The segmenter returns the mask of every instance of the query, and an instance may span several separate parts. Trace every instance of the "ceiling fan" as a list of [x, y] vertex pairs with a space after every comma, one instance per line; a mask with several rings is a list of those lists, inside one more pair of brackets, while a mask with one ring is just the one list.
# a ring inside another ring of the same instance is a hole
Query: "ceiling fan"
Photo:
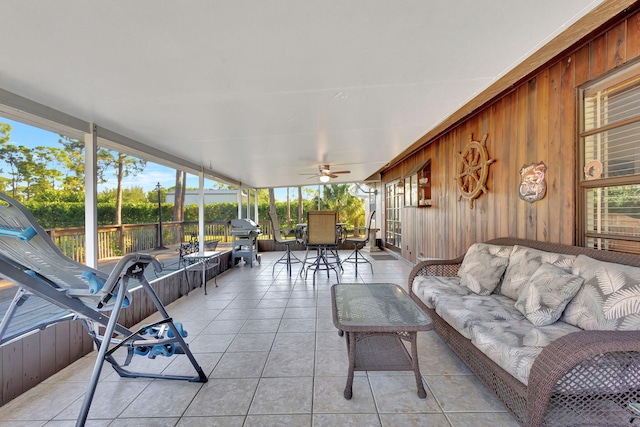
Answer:
[[324, 183], [328, 182], [332, 178], [337, 178], [339, 174], [347, 174], [351, 172], [347, 170], [339, 171], [331, 171], [329, 164], [320, 164], [318, 173], [308, 174], [301, 174], [304, 175], [313, 175], [309, 178], [315, 177], [319, 177], [319, 180]]

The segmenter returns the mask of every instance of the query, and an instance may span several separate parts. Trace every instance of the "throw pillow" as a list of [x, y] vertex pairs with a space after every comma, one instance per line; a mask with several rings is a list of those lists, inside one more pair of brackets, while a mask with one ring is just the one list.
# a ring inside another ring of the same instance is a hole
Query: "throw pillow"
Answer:
[[567, 304], [578, 292], [584, 281], [582, 277], [568, 273], [561, 268], [548, 263], [543, 263], [533, 274], [514, 305], [532, 323], [537, 326], [543, 326], [555, 323], [561, 316]]
[[466, 287], [478, 295], [490, 295], [499, 283], [507, 266], [512, 247], [508, 246], [502, 246], [480, 243], [471, 245], [464, 258], [458, 273], [461, 285]]
[[557, 266], [571, 273], [575, 256], [542, 251], [524, 246], [515, 245], [509, 259], [509, 264], [506, 270], [502, 283], [500, 293], [514, 300], [518, 299], [522, 291], [527, 284], [534, 273], [545, 262]]
[[584, 285], [566, 308], [562, 320], [568, 323], [586, 330], [640, 330], [640, 268], [596, 260], [584, 255], [579, 255], [574, 264], [574, 273], [584, 278]]

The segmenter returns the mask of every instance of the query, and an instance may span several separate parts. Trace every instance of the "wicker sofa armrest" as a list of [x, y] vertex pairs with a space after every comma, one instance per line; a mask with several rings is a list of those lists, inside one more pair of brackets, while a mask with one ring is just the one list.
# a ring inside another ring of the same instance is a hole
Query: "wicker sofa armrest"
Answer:
[[552, 394], [558, 383], [562, 381], [562, 388], [577, 389], [597, 387], [605, 387], [604, 383], [594, 370], [602, 372], [609, 382], [624, 381], [626, 378], [611, 378], [615, 375], [606, 369], [606, 365], [616, 365], [618, 370], [620, 366], [636, 365], [639, 369], [625, 372], [633, 378], [635, 384], [640, 378], [640, 331], [579, 331], [564, 336], [550, 343], [536, 358], [531, 368], [528, 383], [527, 425], [534, 426], [542, 425]]
[[423, 261], [415, 265], [410, 273], [408, 280], [408, 286], [409, 294], [411, 294], [414, 279], [418, 276], [435, 276], [452, 277], [456, 276], [464, 258], [464, 255], [457, 258], [448, 260], [429, 260]]

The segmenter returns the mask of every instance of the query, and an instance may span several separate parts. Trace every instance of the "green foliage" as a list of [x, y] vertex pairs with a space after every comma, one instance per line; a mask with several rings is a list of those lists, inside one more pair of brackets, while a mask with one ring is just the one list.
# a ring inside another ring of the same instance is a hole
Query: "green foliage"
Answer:
[[640, 185], [626, 185], [624, 186], [617, 186], [607, 187], [605, 192], [607, 203], [609, 208], [615, 208], [614, 211], [636, 218], [640, 217], [637, 213], [640, 206]]
[[[226, 202], [220, 203], [208, 204], [204, 206], [204, 215], [205, 221], [228, 221], [238, 217], [237, 210], [238, 212], [237, 203]], [[198, 205], [193, 204], [185, 207], [184, 221], [198, 221]]]
[[[298, 214], [298, 200], [294, 201], [291, 201], [290, 206], [291, 217], [289, 223], [287, 220], [287, 202], [276, 202], [276, 212], [279, 224], [281, 229], [293, 228], [299, 223]], [[259, 220], [262, 222], [266, 222], [270, 221], [269, 213], [270, 206], [268, 202], [259, 204], [258, 209], [259, 215]], [[310, 210], [315, 210], [316, 208], [315, 202], [311, 200], [303, 200], [303, 212], [307, 212]], [[302, 218], [302, 222], [306, 222], [306, 217]]]
[[55, 190], [50, 188], [48, 189], [39, 191], [34, 193], [33, 198], [32, 196], [31, 201], [35, 202], [52, 203], [73, 202], [71, 203], [84, 203], [85, 193], [80, 191], [66, 190]]
[[339, 212], [340, 221], [347, 224], [347, 228], [352, 229], [363, 225], [364, 221], [364, 204], [363, 200], [350, 194], [348, 190], [349, 185], [345, 184], [333, 184], [324, 186], [324, 199], [322, 202], [323, 209], [334, 210]]
[[77, 203], [71, 202], [58, 202], [54, 203], [29, 201], [24, 203], [25, 207], [31, 212], [40, 225], [44, 228], [61, 228], [84, 227], [84, 214], [85, 216], [84, 202]]
[[[143, 188], [139, 186], [131, 186], [133, 187], [123, 189], [123, 203], [149, 203], [149, 202]], [[98, 203], [115, 203], [117, 195], [117, 191], [114, 187], [114, 189], [108, 189], [101, 191], [98, 195]], [[157, 200], [156, 202], [156, 208], [157, 206]]]
[[71, 138], [62, 135], [58, 142], [63, 146], [63, 151], [67, 154], [62, 158], [62, 162], [65, 168], [66, 173], [63, 179], [63, 188], [69, 190], [82, 191], [84, 188], [84, 144], [82, 141]]
[[[155, 188], [152, 190], [147, 191], [145, 198], [148, 202], [153, 203], [157, 206], [158, 200], [158, 192]], [[161, 203], [165, 203], [167, 192], [170, 190], [163, 187], [161, 187], [160, 190], [160, 197]]]
[[[122, 224], [130, 224], [153, 223], [158, 222], [158, 210], [157, 205], [150, 204], [146, 203], [123, 203], [122, 210]], [[98, 221], [100, 225], [107, 225], [114, 224], [116, 215], [115, 205], [111, 203], [98, 203]], [[172, 217], [173, 205], [162, 204], [162, 218], [163, 222], [171, 221]]]
[[12, 129], [12, 128], [9, 124], [5, 123], [0, 123], [0, 145], [4, 144], [10, 140], [10, 133]]
[[[32, 200], [24, 203], [27, 208], [34, 216], [40, 225], [45, 228], [59, 228], [84, 227], [85, 214], [83, 193], [53, 191], [39, 195], [38, 200]], [[137, 203], [123, 202], [122, 211], [122, 224], [133, 224], [154, 223], [158, 222], [158, 205], [145, 201]], [[228, 221], [238, 217], [237, 204], [230, 202], [205, 205], [205, 221]], [[276, 202], [276, 210], [281, 229], [292, 228], [298, 223], [297, 213], [298, 205], [297, 200], [290, 203], [291, 219], [287, 224], [287, 202]], [[98, 202], [98, 225], [110, 225], [114, 224], [116, 214], [114, 201]], [[198, 205], [188, 205], [185, 210], [185, 221], [198, 222]], [[258, 210], [259, 221], [265, 223], [269, 222], [269, 203], [259, 203]], [[162, 204], [162, 218], [163, 222], [173, 221], [173, 204]], [[316, 209], [316, 202], [309, 200], [303, 200], [303, 212]], [[341, 213], [341, 219], [345, 217], [345, 213]], [[349, 227], [353, 224], [347, 222]]]

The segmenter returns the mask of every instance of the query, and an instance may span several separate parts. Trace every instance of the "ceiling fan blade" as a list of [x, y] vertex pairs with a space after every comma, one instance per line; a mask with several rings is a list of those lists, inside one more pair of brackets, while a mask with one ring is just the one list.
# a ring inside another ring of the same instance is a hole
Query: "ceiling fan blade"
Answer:
[[346, 171], [333, 171], [330, 173], [335, 174], [348, 174], [352, 172], [348, 171], [344, 170]]

